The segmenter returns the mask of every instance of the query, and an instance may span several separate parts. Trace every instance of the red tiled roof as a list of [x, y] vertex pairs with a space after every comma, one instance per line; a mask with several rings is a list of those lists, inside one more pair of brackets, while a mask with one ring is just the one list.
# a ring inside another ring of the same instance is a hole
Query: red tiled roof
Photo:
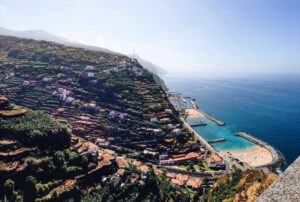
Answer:
[[140, 170], [143, 172], [148, 172], [149, 169], [148, 166], [144, 165], [140, 167]]
[[178, 174], [177, 176], [176, 174], [176, 179], [184, 183], [185, 182], [189, 179], [189, 176], [187, 175]]
[[141, 163], [140, 161], [135, 160], [132, 164], [135, 166], [140, 167]]
[[122, 176], [123, 176], [125, 172], [125, 169], [121, 169], [123, 168], [119, 169], [118, 168], [117, 173]]
[[189, 179], [186, 184], [188, 187], [197, 188], [199, 188], [202, 184], [202, 179], [200, 178], [196, 178], [194, 179]]
[[177, 185], [182, 186], [184, 183], [176, 179], [172, 179], [171, 182], [172, 183]]
[[219, 155], [213, 154], [212, 153], [211, 157], [214, 161], [218, 162], [222, 162], [222, 161], [221, 157], [217, 156]]
[[116, 161], [118, 165], [119, 168], [123, 168], [128, 167], [128, 163], [126, 159], [123, 157], [116, 157]]
[[175, 178], [176, 176], [176, 174], [174, 173], [167, 172], [166, 175], [166, 177], [171, 178]]

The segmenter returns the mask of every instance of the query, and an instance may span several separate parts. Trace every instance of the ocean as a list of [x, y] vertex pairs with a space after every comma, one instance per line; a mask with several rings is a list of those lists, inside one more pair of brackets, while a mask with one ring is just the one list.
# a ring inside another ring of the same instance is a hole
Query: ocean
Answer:
[[213, 146], [220, 150], [227, 150], [244, 149], [249, 148], [253, 145], [247, 141], [239, 140], [233, 137], [235, 132], [245, 132], [270, 144], [280, 151], [284, 156], [286, 161], [284, 168], [291, 163], [300, 155], [300, 75], [246, 75], [219, 77], [203, 77], [199, 76], [187, 77], [168, 74], [162, 77], [170, 91], [180, 92], [185, 96], [189, 96], [196, 99], [196, 103], [202, 110], [216, 118], [226, 123], [225, 127], [219, 127], [210, 122], [206, 128], [202, 126], [195, 128], [203, 135], [205, 139], [216, 139], [224, 136], [227, 141], [216, 143]]

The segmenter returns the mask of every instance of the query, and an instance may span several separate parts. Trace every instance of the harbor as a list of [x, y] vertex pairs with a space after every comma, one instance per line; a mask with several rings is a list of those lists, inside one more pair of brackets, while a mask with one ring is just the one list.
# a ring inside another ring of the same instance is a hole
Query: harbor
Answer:
[[[225, 122], [217, 119], [209, 115], [199, 108], [194, 99], [188, 98], [189, 103], [187, 103], [187, 99], [179, 93], [174, 94], [169, 94], [168, 96], [175, 109], [179, 112], [182, 121], [185, 128], [194, 135], [195, 140], [197, 140], [211, 152], [220, 155], [227, 163], [230, 167], [234, 165], [239, 167], [244, 170], [250, 168], [273, 167], [278, 167], [283, 161], [283, 157], [278, 151], [268, 144], [251, 136], [251, 135], [241, 132], [235, 133], [225, 126]], [[244, 162], [242, 164], [238, 162]]]

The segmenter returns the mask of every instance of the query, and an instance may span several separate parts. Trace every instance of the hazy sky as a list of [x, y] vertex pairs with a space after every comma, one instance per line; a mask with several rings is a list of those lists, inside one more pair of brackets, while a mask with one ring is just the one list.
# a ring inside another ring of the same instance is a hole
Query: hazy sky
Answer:
[[179, 72], [183, 71], [198, 72], [300, 72], [300, 0], [294, 0], [108, 0], [104, 1], [98, 0], [0, 0], [0, 27], [18, 30], [42, 29], [63, 37], [80, 42], [103, 47], [123, 53], [130, 53], [134, 50], [140, 56], [161, 66], [170, 72]]

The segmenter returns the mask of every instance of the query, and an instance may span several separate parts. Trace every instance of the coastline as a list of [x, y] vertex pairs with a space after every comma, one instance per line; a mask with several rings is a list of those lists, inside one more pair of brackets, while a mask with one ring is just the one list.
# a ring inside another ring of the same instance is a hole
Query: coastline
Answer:
[[264, 167], [272, 163], [273, 159], [273, 156], [271, 152], [265, 148], [257, 145], [256, 145], [251, 148], [250, 148], [243, 150], [228, 150], [220, 151], [220, 155], [223, 156], [227, 156], [230, 158], [238, 159], [240, 161], [246, 163], [250, 166], [256, 168], [260, 167]]
[[[283, 158], [279, 151], [278, 151], [268, 144], [255, 138], [248, 134], [239, 132], [235, 134], [255, 144], [256, 145], [248, 149], [236, 150], [223, 150], [219, 151], [216, 149], [203, 138], [200, 133], [195, 131], [191, 125], [186, 122], [186, 118], [199, 118], [204, 117], [214, 122], [219, 126], [224, 126], [225, 123], [209, 115], [200, 109], [192, 99], [191, 102], [192, 108], [182, 108], [179, 110], [180, 118], [183, 123], [184, 127], [193, 134], [195, 139], [200, 141], [205, 147], [213, 153], [219, 154], [226, 161], [228, 165], [238, 165], [242, 168], [246, 169], [250, 167], [251, 168], [278, 168], [281, 164], [283, 162]], [[178, 99], [183, 99], [179, 92], [176, 95]], [[240, 164], [239, 162], [243, 162], [245, 164]]]

